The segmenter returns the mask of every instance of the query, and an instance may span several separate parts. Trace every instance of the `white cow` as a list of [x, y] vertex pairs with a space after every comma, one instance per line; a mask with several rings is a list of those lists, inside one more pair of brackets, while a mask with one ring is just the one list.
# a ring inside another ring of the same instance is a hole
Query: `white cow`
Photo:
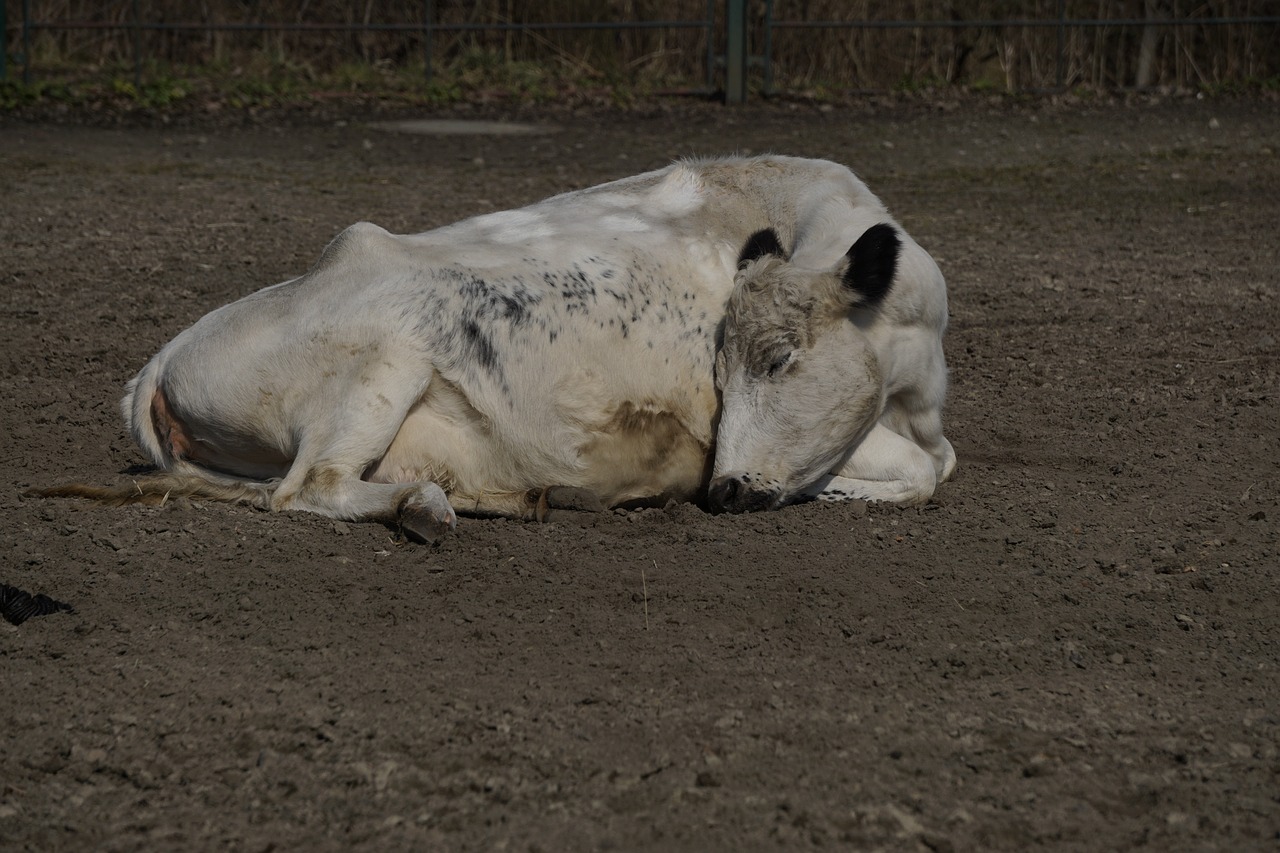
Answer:
[[[830, 162], [771, 156], [685, 161], [654, 172], [563, 195], [517, 210], [481, 216], [423, 234], [399, 236], [364, 222], [339, 234], [308, 273], [211, 312], [164, 347], [129, 384], [122, 406], [130, 432], [162, 474], [114, 491], [73, 485], [46, 492], [126, 502], [152, 502], [179, 495], [243, 501], [274, 510], [300, 509], [339, 519], [378, 519], [400, 524], [410, 537], [431, 542], [456, 525], [456, 513], [533, 518], [556, 506], [609, 505], [698, 497], [710, 479], [720, 401], [714, 381], [715, 348], [741, 255], [756, 256], [776, 242], [792, 247], [790, 265], [830, 266], [870, 224], [889, 221], [883, 205], [848, 169]], [[903, 267], [940, 291], [942, 281], [924, 251], [909, 248]]]

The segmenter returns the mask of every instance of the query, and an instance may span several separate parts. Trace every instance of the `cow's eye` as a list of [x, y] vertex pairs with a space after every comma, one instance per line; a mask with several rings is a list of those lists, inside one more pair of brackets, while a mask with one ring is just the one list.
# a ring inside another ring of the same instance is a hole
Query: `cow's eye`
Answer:
[[767, 372], [769, 377], [774, 377], [780, 374], [793, 363], [795, 354], [794, 351], [790, 351], [773, 360], [770, 365]]

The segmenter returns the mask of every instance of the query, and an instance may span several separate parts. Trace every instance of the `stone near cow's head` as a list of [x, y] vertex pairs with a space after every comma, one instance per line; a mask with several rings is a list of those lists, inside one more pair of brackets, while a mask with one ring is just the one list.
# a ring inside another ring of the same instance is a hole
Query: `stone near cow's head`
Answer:
[[810, 270], [791, 263], [775, 236], [758, 233], [745, 245], [726, 315], [722, 344], [716, 359], [716, 381], [723, 399], [709, 499], [712, 510], [740, 512], [775, 508], [791, 501], [800, 490], [836, 469], [877, 420], [885, 404], [879, 360], [864, 333], [853, 321], [853, 311], [876, 309], [892, 288], [901, 242], [893, 225], [879, 224], [868, 229], [830, 270]]

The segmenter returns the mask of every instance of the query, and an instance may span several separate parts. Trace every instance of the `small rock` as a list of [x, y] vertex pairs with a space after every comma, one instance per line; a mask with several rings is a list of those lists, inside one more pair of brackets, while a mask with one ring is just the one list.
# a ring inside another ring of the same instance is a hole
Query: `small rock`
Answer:
[[1237, 742], [1229, 743], [1227, 748], [1230, 756], [1236, 759], [1247, 759], [1253, 757], [1253, 749], [1247, 744]]
[[897, 822], [901, 829], [902, 834], [909, 836], [916, 836], [921, 835], [925, 832], [925, 828], [921, 822], [912, 815], [892, 804], [886, 804], [883, 808], [883, 813]]
[[722, 784], [717, 774], [710, 771], [702, 771], [697, 774], [695, 781], [696, 786], [704, 788], [711, 787], [720, 787]]
[[333, 521], [332, 528], [336, 534], [344, 536], [351, 534], [351, 529], [349, 525], [342, 521]]
[[1193, 618], [1185, 614], [1178, 614], [1174, 617], [1177, 623], [1186, 630], [1190, 629], [1195, 623]]
[[1109, 655], [1108, 659], [1112, 664], [1119, 665], [1123, 665], [1125, 662], [1125, 658], [1123, 654], [1117, 652]]
[[1053, 771], [1051, 760], [1048, 756], [1042, 753], [1038, 753], [1031, 758], [1029, 762], [1022, 770], [1022, 775], [1026, 778], [1033, 778], [1051, 775]]

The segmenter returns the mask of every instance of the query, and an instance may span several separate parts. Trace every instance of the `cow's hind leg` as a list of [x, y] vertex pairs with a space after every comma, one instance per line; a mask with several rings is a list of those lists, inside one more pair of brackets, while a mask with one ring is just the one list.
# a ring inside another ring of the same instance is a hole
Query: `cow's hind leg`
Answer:
[[802, 492], [799, 497], [830, 501], [856, 499], [911, 505], [925, 503], [932, 495], [938, 482], [934, 458], [918, 445], [882, 424], [877, 424], [855, 449], [837, 473], [823, 478]]
[[399, 525], [409, 538], [433, 543], [456, 526], [456, 516], [441, 486], [433, 482], [368, 482], [363, 478], [370, 465], [383, 456], [423, 386], [408, 364], [398, 368], [396, 359], [389, 358], [363, 367], [360, 384], [343, 386], [341, 399], [316, 407], [324, 416], [308, 418], [295, 459], [272, 499], [273, 510], [297, 509], [345, 520], [378, 520]]
[[443, 490], [436, 483], [369, 483], [359, 476], [367, 463], [354, 465], [330, 461], [312, 463], [297, 490], [285, 491], [289, 478], [282, 483], [271, 508], [305, 510], [329, 517], [350, 520], [377, 520], [398, 525], [407, 537], [415, 541], [434, 544], [456, 527], [457, 517]]

